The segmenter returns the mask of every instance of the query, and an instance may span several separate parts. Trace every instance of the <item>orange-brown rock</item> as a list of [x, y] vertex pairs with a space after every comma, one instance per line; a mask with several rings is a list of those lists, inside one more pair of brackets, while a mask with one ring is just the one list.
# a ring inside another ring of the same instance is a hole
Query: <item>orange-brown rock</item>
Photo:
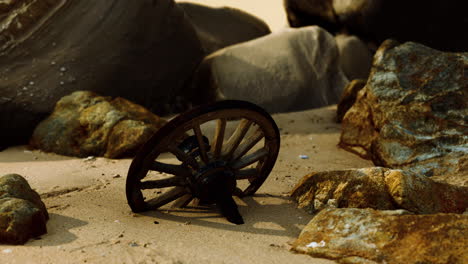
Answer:
[[134, 155], [139, 148], [166, 122], [143, 107], [130, 102], [122, 98], [103, 97], [88, 91], [78, 91], [62, 98], [57, 104], [53, 113], [49, 117], [39, 124], [35, 130], [30, 142], [31, 146], [47, 152], [53, 152], [64, 155], [81, 157], [92, 156], [104, 156], [110, 158], [117, 158]]
[[312, 213], [328, 207], [337, 208], [371, 208], [380, 210], [403, 209], [419, 214], [438, 213], [463, 213], [468, 207], [468, 187], [449, 184], [432, 180], [430, 178], [406, 171], [376, 167], [371, 168], [318, 172], [307, 175], [296, 185], [291, 194], [292, 198], [298, 203], [298, 207]]
[[369, 168], [352, 170], [330, 171], [312, 173], [303, 177], [301, 181], [296, 185], [291, 194], [292, 198], [297, 201], [299, 208], [303, 208], [310, 213], [321, 210], [327, 207], [344, 208], [371, 208], [385, 210], [392, 209], [396, 209], [391, 196], [387, 191], [384, 176], [388, 169], [376, 167], [377, 168]]
[[314, 257], [320, 257], [334, 259], [341, 263], [381, 263], [404, 264], [428, 263], [435, 264], [464, 264], [468, 258], [468, 252], [466, 248], [468, 244], [468, 215], [448, 214], [420, 215], [413, 215], [403, 210], [391, 211], [378, 211], [371, 209], [326, 209], [317, 214], [303, 230], [299, 237], [293, 244], [292, 251], [308, 254]]

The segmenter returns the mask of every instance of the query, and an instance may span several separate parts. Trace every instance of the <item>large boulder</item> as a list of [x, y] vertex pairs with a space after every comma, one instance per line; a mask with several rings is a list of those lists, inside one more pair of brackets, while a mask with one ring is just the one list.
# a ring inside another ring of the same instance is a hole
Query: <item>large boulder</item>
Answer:
[[458, 186], [446, 183], [434, 181], [427, 177], [404, 171], [378, 167], [370, 168], [317, 172], [306, 175], [293, 189], [291, 196], [298, 204], [298, 208], [301, 208], [312, 214], [326, 208], [371, 208], [380, 210], [403, 209], [419, 214], [442, 213], [463, 213], [468, 207], [468, 186]]
[[305, 210], [310, 213], [314, 213], [328, 207], [335, 208], [371, 208], [383, 210], [388, 210], [397, 208], [387, 190], [384, 174], [389, 170], [378, 167], [376, 168], [368, 168], [353, 170], [329, 171], [312, 173], [304, 176], [291, 192], [291, 197], [298, 203], [298, 207]]
[[344, 34], [340, 34], [335, 36], [336, 42], [339, 50], [340, 58], [340, 65], [343, 71], [349, 80], [362, 79], [367, 79], [372, 65], [373, 54], [368, 46], [361, 40], [358, 37]]
[[393, 41], [386, 41], [376, 53], [372, 70], [366, 86], [359, 92], [356, 102], [343, 117], [340, 146], [364, 157], [372, 159], [375, 165], [410, 170], [428, 176], [446, 174], [466, 174], [468, 170], [468, 83], [466, 77], [466, 70], [468, 66], [468, 53], [447, 53], [438, 51], [419, 44], [410, 42], [400, 45]]
[[184, 13], [172, 0], [145, 0], [139, 1], [115, 0], [92, 0], [70, 1], [49, 0], [39, 1], [19, 0], [17, 1], [2, 1], [0, 9], [0, 97], [0, 129], [2, 133], [0, 140], [0, 148], [15, 144], [26, 143], [36, 125], [52, 111], [56, 102], [64, 96], [78, 90], [89, 90], [110, 96], [120, 96], [140, 104], [157, 113], [167, 111], [166, 105], [172, 103], [191, 76], [204, 54], [194, 29]]
[[52, 114], [38, 125], [34, 132], [30, 142], [31, 147], [64, 155], [81, 157], [94, 156], [103, 156], [109, 158], [120, 158], [134, 155], [139, 148], [166, 122], [143, 107], [132, 103], [122, 98], [103, 97], [89, 91], [77, 91], [59, 100]]
[[318, 27], [306, 27], [299, 29], [289, 29], [247, 42], [228, 47], [211, 54], [205, 58], [196, 74], [192, 96], [194, 98], [215, 100], [220, 98], [246, 100], [259, 105], [271, 112], [282, 112], [300, 110], [328, 105], [337, 102], [344, 87], [348, 82], [339, 65], [339, 54], [334, 38], [324, 30]]
[[322, 257], [336, 260], [340, 263], [366, 263], [371, 264], [384, 263], [407, 264], [425, 263], [440, 264], [450, 263], [457, 264], [465, 263], [468, 258], [466, 247], [468, 243], [468, 215], [448, 214], [422, 215], [413, 215], [403, 210], [391, 211], [377, 211], [370, 209], [326, 209], [317, 214], [302, 231], [299, 237], [293, 244], [292, 251], [308, 254], [314, 257]]
[[391, 38], [401, 41], [410, 41], [419, 42], [436, 49], [448, 51], [468, 51], [468, 37], [463, 33], [468, 26], [465, 11], [468, 7], [468, 3], [464, 1], [455, 1], [447, 2], [436, 0], [430, 0], [422, 2], [418, 1], [392, 0], [285, 0], [285, 7], [290, 26], [299, 27], [310, 25], [318, 25], [332, 32], [346, 32], [374, 42], [378, 45], [386, 39]]
[[192, 22], [206, 54], [209, 54], [215, 51], [234, 44], [251, 40], [272, 33], [266, 23], [260, 19], [239, 9], [227, 7], [223, 7], [215, 8], [192, 3], [178, 2], [178, 4], [186, 13]]
[[8, 174], [0, 178], [0, 243], [19, 244], [23, 244], [30, 238], [39, 236], [47, 232], [46, 223], [49, 217], [45, 206], [37, 193], [33, 190], [22, 176], [15, 174]]

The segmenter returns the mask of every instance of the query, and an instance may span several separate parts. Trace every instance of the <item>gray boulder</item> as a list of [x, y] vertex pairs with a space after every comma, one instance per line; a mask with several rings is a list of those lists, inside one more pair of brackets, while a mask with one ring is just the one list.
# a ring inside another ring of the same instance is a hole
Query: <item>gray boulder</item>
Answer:
[[335, 36], [336, 42], [339, 50], [340, 58], [340, 64], [343, 71], [349, 80], [362, 79], [367, 79], [372, 65], [373, 54], [368, 46], [361, 40], [357, 37], [343, 34], [338, 34], [340, 35]]
[[355, 104], [348, 110], [343, 119], [340, 146], [371, 160], [378, 166], [404, 169], [428, 176], [447, 174], [456, 174], [465, 175], [468, 171], [468, 83], [466, 77], [466, 70], [468, 66], [468, 53], [451, 53], [441, 52], [416, 43], [409, 42], [401, 45], [393, 41], [387, 41], [379, 49], [374, 58], [374, 64], [367, 84], [359, 93]]
[[203, 57], [203, 51], [194, 29], [182, 10], [171, 0], [152, 1], [102, 0], [60, 1], [56, 0], [34, 1], [9, 1], [0, 8], [0, 24], [4, 25], [0, 30], [0, 129], [2, 133], [0, 140], [0, 148], [11, 145], [26, 143], [38, 123], [53, 111], [55, 103], [62, 97], [78, 90], [88, 90], [110, 96], [119, 96], [138, 103], [157, 113], [168, 111], [166, 105], [171, 105], [189, 79]]
[[227, 7], [223, 7], [215, 8], [192, 3], [178, 2], [178, 4], [185, 12], [193, 24], [206, 55], [215, 51], [231, 45], [251, 40], [272, 33], [266, 23], [260, 19], [250, 14], [238, 9]]
[[298, 29], [289, 29], [247, 42], [228, 47], [211, 54], [204, 59], [195, 77], [192, 97], [208, 100], [224, 99], [236, 99], [249, 101], [259, 105], [271, 112], [285, 112], [320, 107], [338, 102], [342, 91], [348, 82], [339, 65], [339, 54], [334, 38], [326, 31], [318, 27], [307, 27]]
[[45, 206], [36, 192], [32, 189], [24, 178], [16, 174], [9, 174], [0, 178], [0, 243], [17, 244], [23, 244], [30, 238], [39, 236], [47, 232], [46, 223], [49, 217]]

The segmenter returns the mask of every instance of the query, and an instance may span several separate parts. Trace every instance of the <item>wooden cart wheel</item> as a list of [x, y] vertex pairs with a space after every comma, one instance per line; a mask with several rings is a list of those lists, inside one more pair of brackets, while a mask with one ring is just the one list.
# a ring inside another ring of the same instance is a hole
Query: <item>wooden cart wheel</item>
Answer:
[[264, 182], [273, 168], [279, 151], [280, 139], [278, 127], [268, 113], [258, 106], [244, 101], [228, 100], [198, 107], [176, 117], [159, 130], [155, 134], [142, 148], [133, 160], [128, 173], [126, 183], [126, 194], [129, 205], [134, 213], [158, 208], [173, 201], [173, 206], [184, 207], [195, 198], [202, 201], [216, 203], [229, 221], [239, 224], [244, 222], [238, 212], [232, 195], [242, 196], [254, 194]]

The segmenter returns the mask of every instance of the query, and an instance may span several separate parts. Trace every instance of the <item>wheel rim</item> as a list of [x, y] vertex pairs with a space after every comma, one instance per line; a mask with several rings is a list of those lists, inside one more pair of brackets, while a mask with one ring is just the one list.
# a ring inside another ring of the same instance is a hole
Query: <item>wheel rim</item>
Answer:
[[[213, 183], [233, 173], [235, 183], [224, 184], [231, 190], [233, 195], [242, 196], [254, 194], [267, 178], [275, 163], [279, 150], [280, 140], [278, 127], [268, 113], [256, 105], [242, 101], [229, 100], [199, 107], [178, 116], [169, 122], [156, 133], [142, 148], [133, 160], [128, 173], [126, 184], [126, 192], [128, 203], [134, 213], [157, 208], [174, 201], [173, 206], [182, 207], [186, 205], [195, 198], [200, 198], [207, 189], [212, 192], [217, 190], [202, 184], [209, 179], [214, 178]], [[176, 158], [175, 162], [169, 163], [162, 158], [166, 153]], [[188, 151], [183, 147], [190, 146], [194, 141], [197, 147]], [[145, 190], [156, 191], [153, 195], [143, 194]], [[211, 134], [206, 129], [212, 127], [215, 121], [215, 128]]]

